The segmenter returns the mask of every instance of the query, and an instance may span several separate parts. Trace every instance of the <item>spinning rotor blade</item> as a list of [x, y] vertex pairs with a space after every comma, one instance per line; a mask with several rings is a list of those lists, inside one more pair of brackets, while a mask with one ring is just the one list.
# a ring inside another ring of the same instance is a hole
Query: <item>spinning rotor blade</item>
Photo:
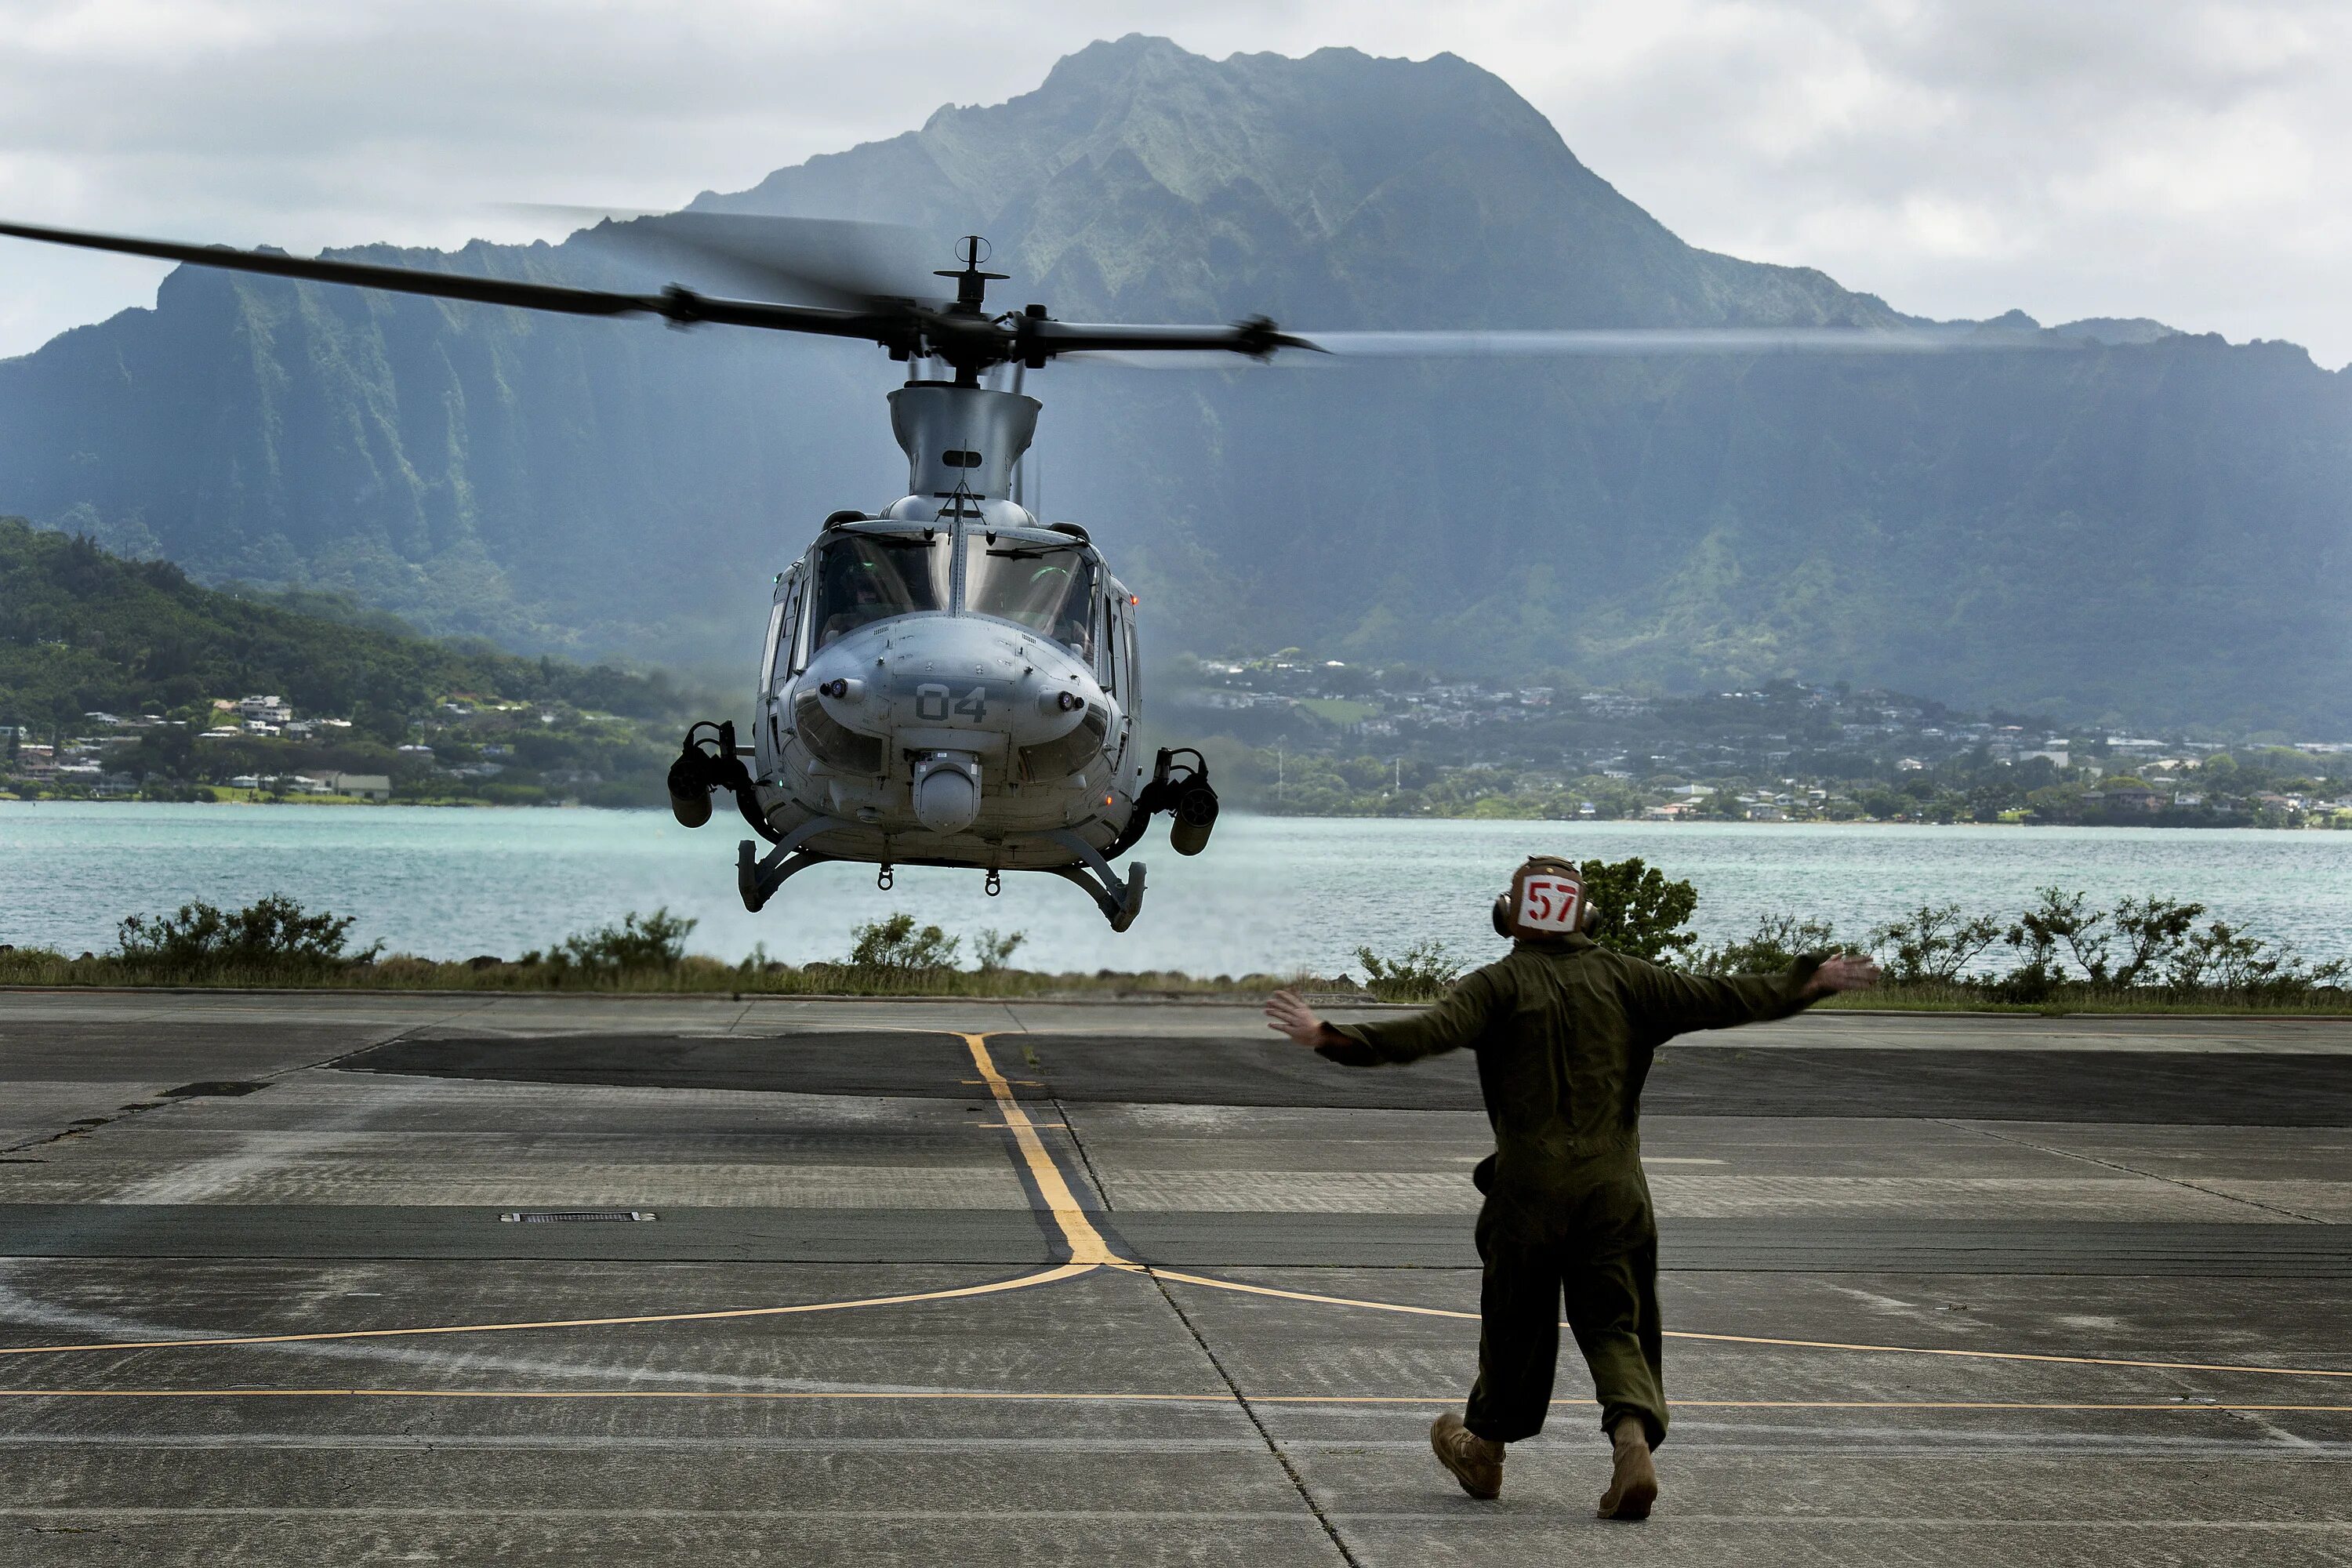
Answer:
[[1280, 331], [1271, 321], [1260, 316], [1229, 326], [1087, 324], [1026, 317], [1014, 319], [1018, 342], [1044, 358], [1072, 353], [1099, 354], [1151, 353], [1177, 351], [1228, 351], [1263, 361], [1283, 348], [1319, 352], [1320, 342]]
[[915, 338], [913, 324], [900, 312], [838, 310], [796, 305], [711, 298], [676, 286], [655, 294], [620, 293], [432, 270], [199, 246], [0, 222], [2, 236], [240, 271], [583, 316], [655, 315], [681, 325], [705, 321], [866, 339], [894, 346]]
[[1612, 356], [1657, 354], [1910, 353], [2066, 346], [2064, 342], [2037, 331], [1998, 328], [1911, 329], [1822, 328], [1690, 328], [1569, 330], [1342, 331], [1312, 334], [1314, 342], [1336, 357], [1352, 359]]
[[[1369, 362], [1426, 359], [1510, 359], [1802, 353], [1864, 355], [2068, 349], [2078, 343], [2032, 330], [1960, 327], [1893, 330], [1845, 328], [1673, 328], [1658, 329], [1350, 331], [1284, 335], [1276, 346], [1315, 349], [1322, 357], [1283, 363], [1313, 367]], [[1223, 369], [1193, 358], [1158, 354], [1148, 339], [1087, 346], [1076, 358], [1138, 369]]]
[[839, 310], [873, 310], [917, 300], [936, 301], [944, 292], [922, 260], [926, 237], [911, 228], [882, 223], [692, 211], [646, 215], [591, 215], [584, 209], [540, 208], [604, 219], [586, 228], [583, 237], [677, 270], [692, 271], [696, 262], [713, 267], [761, 293]]

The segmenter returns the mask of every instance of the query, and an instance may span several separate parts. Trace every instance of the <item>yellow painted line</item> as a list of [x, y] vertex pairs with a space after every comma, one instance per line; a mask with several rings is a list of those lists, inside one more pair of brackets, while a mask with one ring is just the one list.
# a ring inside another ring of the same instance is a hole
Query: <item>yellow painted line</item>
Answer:
[[[1804, 1340], [1664, 1330], [1664, 1337], [1694, 1341], [1780, 1347], [2062, 1364], [2325, 1378], [2352, 1378], [2352, 1371], [2153, 1360]], [[1218, 1289], [1306, 1302], [1476, 1321], [1478, 1313], [1303, 1292], [1217, 1279], [1164, 1268], [1150, 1270], [1161, 1279]]]
[[[939, 1391], [835, 1391], [338, 1387], [251, 1388], [0, 1388], [0, 1399], [287, 1399], [350, 1398], [568, 1401], [1016, 1403], [1231, 1405], [1231, 1392], [1174, 1393], [953, 1390]], [[1675, 1409], [1799, 1411], [1979, 1411], [2025, 1413], [2195, 1413], [2200, 1412], [2352, 1413], [2352, 1405], [1945, 1401], [1727, 1400], [1673, 1400]], [[1448, 1407], [1459, 1404], [1459, 1394], [1416, 1395], [1251, 1394], [1255, 1405]], [[1554, 1406], [1582, 1406], [1591, 1401], [1563, 1397], [1549, 1402]]]
[[996, 1067], [988, 1049], [985, 1034], [961, 1034], [982, 1079], [991, 1090], [1035, 1184], [1071, 1252], [1071, 1264], [1090, 1267], [1127, 1262], [1114, 1255], [1070, 1190], [1061, 1172], [1044, 1147], [1035, 1126], [1020, 1105], [1011, 1085]]
[[936, 1290], [833, 1301], [687, 1312], [520, 1321], [470, 1323], [347, 1331], [10, 1347], [0, 1348], [0, 1356], [327, 1342], [485, 1332], [708, 1321], [773, 1317], [971, 1298], [1044, 1285], [1089, 1273], [1098, 1265], [1076, 1260], [1008, 1280]]

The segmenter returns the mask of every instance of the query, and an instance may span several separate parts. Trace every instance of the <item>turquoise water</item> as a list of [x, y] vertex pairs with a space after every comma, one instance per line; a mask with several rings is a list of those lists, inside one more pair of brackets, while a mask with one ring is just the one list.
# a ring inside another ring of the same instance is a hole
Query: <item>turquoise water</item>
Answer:
[[2352, 957], [2352, 833], [1975, 827], [1413, 822], [1225, 816], [1204, 856], [1178, 858], [1157, 828], [1138, 855], [1150, 866], [1147, 908], [1133, 931], [1116, 936], [1074, 888], [1043, 876], [1008, 876], [1002, 897], [987, 899], [977, 873], [906, 867], [889, 894], [876, 890], [871, 868], [824, 866], [801, 874], [761, 915], [745, 913], [734, 893], [734, 844], [741, 833], [720, 819], [694, 833], [653, 812], [0, 803], [0, 942], [105, 951], [120, 917], [199, 899], [232, 908], [273, 891], [357, 918], [356, 937], [436, 958], [514, 954], [659, 904], [699, 919], [693, 948], [734, 960], [760, 942], [793, 963], [843, 954], [851, 924], [902, 909], [960, 932], [991, 927], [1030, 933], [1021, 963], [1060, 970], [1172, 968], [1201, 973], [1349, 966], [1359, 942], [1386, 952], [1433, 936], [1475, 958], [1500, 949], [1486, 927], [1485, 904], [1519, 858], [1536, 849], [1612, 859], [1638, 854], [1700, 889], [1697, 925], [1709, 941], [1745, 931], [1767, 910], [1820, 914], [1851, 935], [1926, 900], [2009, 914], [2047, 883], [2088, 889], [2101, 901], [2149, 891], [2189, 899], [2318, 958]]

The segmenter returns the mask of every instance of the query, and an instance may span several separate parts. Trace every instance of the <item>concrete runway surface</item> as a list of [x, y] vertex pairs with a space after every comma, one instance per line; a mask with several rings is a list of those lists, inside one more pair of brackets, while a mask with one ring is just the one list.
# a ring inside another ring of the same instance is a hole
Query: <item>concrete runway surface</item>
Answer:
[[2352, 1023], [1816, 1016], [1670, 1047], [1647, 1093], [1646, 1156], [1663, 1221], [1673, 1427], [1657, 1516], [1640, 1526], [1592, 1521], [1608, 1455], [1580, 1363], [1563, 1363], [1551, 1428], [1511, 1450], [1501, 1501], [1469, 1500], [1433, 1463], [1424, 1431], [1466, 1388], [1475, 1347], [1473, 1163], [1490, 1147], [1468, 1058], [1352, 1071], [1298, 1052], [1233, 1005], [21, 993], [0, 994], [0, 1560], [12, 1563], [2347, 1563], [2352, 1552]]

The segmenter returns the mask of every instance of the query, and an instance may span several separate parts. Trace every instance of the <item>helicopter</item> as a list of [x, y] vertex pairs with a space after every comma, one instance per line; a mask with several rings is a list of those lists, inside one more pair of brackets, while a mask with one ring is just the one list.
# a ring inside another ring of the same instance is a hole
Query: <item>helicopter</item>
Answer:
[[956, 244], [952, 300], [885, 289], [873, 268], [822, 243], [878, 226], [692, 212], [653, 216], [661, 246], [733, 266], [818, 302], [724, 297], [671, 283], [656, 292], [607, 290], [0, 222], [0, 236], [287, 278], [582, 316], [655, 316], [676, 327], [736, 325], [868, 342], [909, 369], [887, 397], [893, 433], [909, 465], [905, 494], [877, 510], [835, 510], [805, 552], [774, 577], [748, 744], [731, 720], [691, 725], [666, 782], [674, 817], [688, 829], [705, 826], [722, 790], [758, 837], [738, 842], [737, 887], [747, 910], [760, 911], [799, 870], [832, 861], [873, 864], [884, 889], [899, 864], [979, 869], [992, 896], [1007, 870], [1047, 873], [1076, 884], [1118, 932], [1129, 930], [1143, 906], [1145, 865], [1114, 868], [1164, 812], [1175, 852], [1195, 856], [1207, 847], [1221, 805], [1198, 748], [1140, 750], [1139, 604], [1080, 523], [1045, 521], [1024, 503], [1022, 474], [1043, 405], [1023, 390], [1022, 376], [1063, 357], [1230, 355], [1264, 363], [1284, 351], [1367, 357], [1906, 352], [2066, 347], [2053, 338], [1969, 323], [1919, 323], [1915, 329], [1723, 327], [1286, 333], [1263, 315], [1224, 326], [1066, 323], [1037, 303], [991, 313], [988, 241], [968, 234]]
[[[7, 224], [1, 235], [216, 268], [583, 316], [656, 315], [676, 326], [720, 323], [871, 341], [910, 371], [888, 397], [893, 432], [909, 464], [906, 494], [877, 510], [835, 510], [803, 554], [777, 575], [760, 661], [751, 740], [744, 744], [733, 720], [691, 725], [666, 781], [674, 817], [688, 829], [705, 826], [722, 790], [758, 837], [738, 843], [738, 889], [748, 910], [760, 911], [799, 870], [831, 861], [873, 864], [885, 889], [900, 864], [976, 868], [993, 896], [1008, 870], [1054, 874], [1087, 890], [1114, 931], [1128, 931], [1143, 906], [1146, 866], [1115, 868], [1160, 813], [1171, 816], [1171, 847], [1188, 857], [1205, 849], [1221, 808], [1203, 756], [1193, 747], [1141, 755], [1139, 604], [1081, 524], [1045, 521], [1020, 500], [1022, 466], [1043, 405], [1020, 389], [1019, 376], [1068, 353], [1206, 352], [1263, 361], [1280, 350], [1315, 348], [1261, 316], [1226, 327], [1065, 323], [1039, 305], [991, 314], [988, 241], [972, 234], [958, 242], [953, 300], [940, 304], [838, 284], [817, 263], [797, 268], [775, 236], [806, 235], [807, 222], [761, 231], [761, 219], [701, 220], [666, 237], [774, 274], [834, 300], [817, 305], [715, 297], [673, 283], [657, 293], [617, 292]], [[982, 378], [1009, 365], [1013, 386], [987, 386]]]

